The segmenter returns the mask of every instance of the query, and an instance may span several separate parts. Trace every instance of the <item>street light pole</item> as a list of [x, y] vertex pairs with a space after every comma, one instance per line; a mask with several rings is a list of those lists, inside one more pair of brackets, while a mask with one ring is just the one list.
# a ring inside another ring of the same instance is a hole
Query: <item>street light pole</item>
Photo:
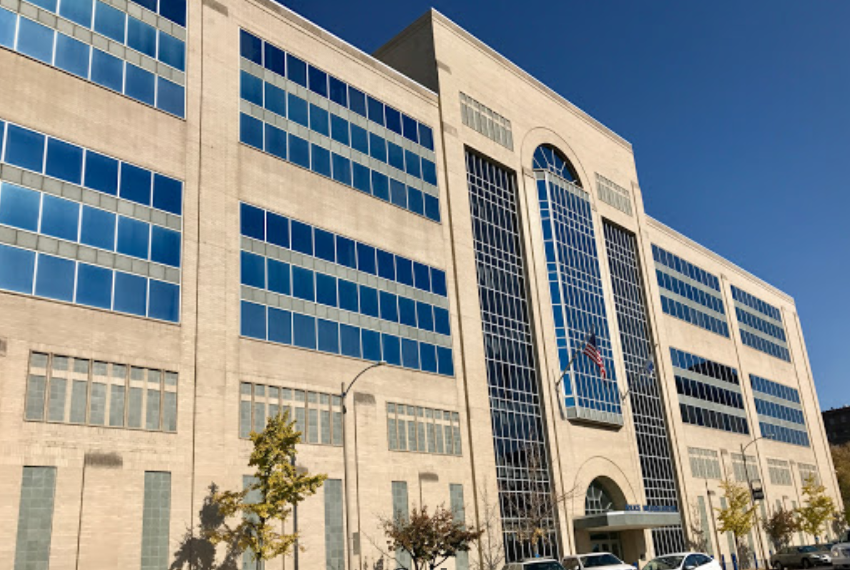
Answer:
[[[751, 480], [749, 475], [748, 462], [745, 450], [751, 445], [764, 438], [764, 436], [760, 436], [750, 441], [747, 445], [740, 444], [742, 458], [744, 463], [744, 470], [750, 494], [751, 502], [753, 506], [753, 513], [758, 541], [765, 564], [767, 564], [767, 558], [761, 530], [759, 527], [759, 521], [758, 510], [756, 507], [756, 502], [753, 496], [753, 489]], [[763, 491], [763, 485], [762, 488], [762, 500], [764, 500]]]
[[350, 492], [349, 485], [346, 428], [346, 413], [347, 411], [345, 403], [346, 397], [359, 378], [369, 371], [386, 364], [383, 360], [372, 364], [360, 371], [351, 381], [346, 388], [344, 380], [341, 384], [341, 390], [340, 394], [342, 413], [342, 432], [343, 460], [344, 464], [343, 469], [344, 484], [345, 520], [346, 543], [347, 565], [348, 569], [353, 569], [352, 560], [352, 548], [351, 544], [353, 539], [350, 523]]
[[715, 543], [716, 543], [716, 551], [717, 555], [716, 558], [720, 558], [721, 545], [716, 522], [714, 518], [714, 510], [712, 498], [714, 491], [709, 490], [707, 478], [705, 480], [705, 486], [709, 509], [709, 519], [712, 525], [712, 531]]

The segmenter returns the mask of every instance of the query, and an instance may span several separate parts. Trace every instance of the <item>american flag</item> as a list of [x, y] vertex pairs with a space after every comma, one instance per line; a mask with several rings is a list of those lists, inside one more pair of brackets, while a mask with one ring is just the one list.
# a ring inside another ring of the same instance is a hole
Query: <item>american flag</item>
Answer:
[[599, 351], [595, 334], [596, 333], [590, 335], [582, 353], [592, 360], [598, 367], [602, 378], [606, 378], [606, 372], [603, 359]]

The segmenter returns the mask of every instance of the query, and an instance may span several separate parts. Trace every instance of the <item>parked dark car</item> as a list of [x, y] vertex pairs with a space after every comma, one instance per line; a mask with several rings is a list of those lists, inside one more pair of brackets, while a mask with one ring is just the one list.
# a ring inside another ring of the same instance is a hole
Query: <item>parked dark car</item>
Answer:
[[809, 546], [792, 546], [786, 547], [771, 556], [770, 563], [771, 567], [777, 570], [783, 570], [787, 568], [810, 568], [818, 566], [827, 566], [832, 564], [832, 558], [829, 552], [821, 551], [818, 546], [807, 545]]

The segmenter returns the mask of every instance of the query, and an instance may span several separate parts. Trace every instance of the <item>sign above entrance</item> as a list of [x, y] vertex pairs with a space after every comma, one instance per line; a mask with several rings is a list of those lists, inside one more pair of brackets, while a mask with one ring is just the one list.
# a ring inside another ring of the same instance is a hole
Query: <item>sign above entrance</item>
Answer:
[[638, 511], [641, 512], [654, 512], [673, 513], [677, 513], [678, 509], [674, 506], [670, 505], [648, 505], [626, 504], [623, 511], [632, 512]]

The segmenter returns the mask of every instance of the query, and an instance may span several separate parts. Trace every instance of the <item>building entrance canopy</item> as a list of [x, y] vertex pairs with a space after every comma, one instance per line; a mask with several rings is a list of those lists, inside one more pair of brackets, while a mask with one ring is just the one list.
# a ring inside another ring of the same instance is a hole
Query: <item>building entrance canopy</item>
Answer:
[[677, 512], [616, 511], [608, 511], [606, 512], [579, 517], [574, 520], [574, 528], [578, 530], [611, 532], [618, 531], [650, 529], [677, 525], [681, 524], [681, 515]]

